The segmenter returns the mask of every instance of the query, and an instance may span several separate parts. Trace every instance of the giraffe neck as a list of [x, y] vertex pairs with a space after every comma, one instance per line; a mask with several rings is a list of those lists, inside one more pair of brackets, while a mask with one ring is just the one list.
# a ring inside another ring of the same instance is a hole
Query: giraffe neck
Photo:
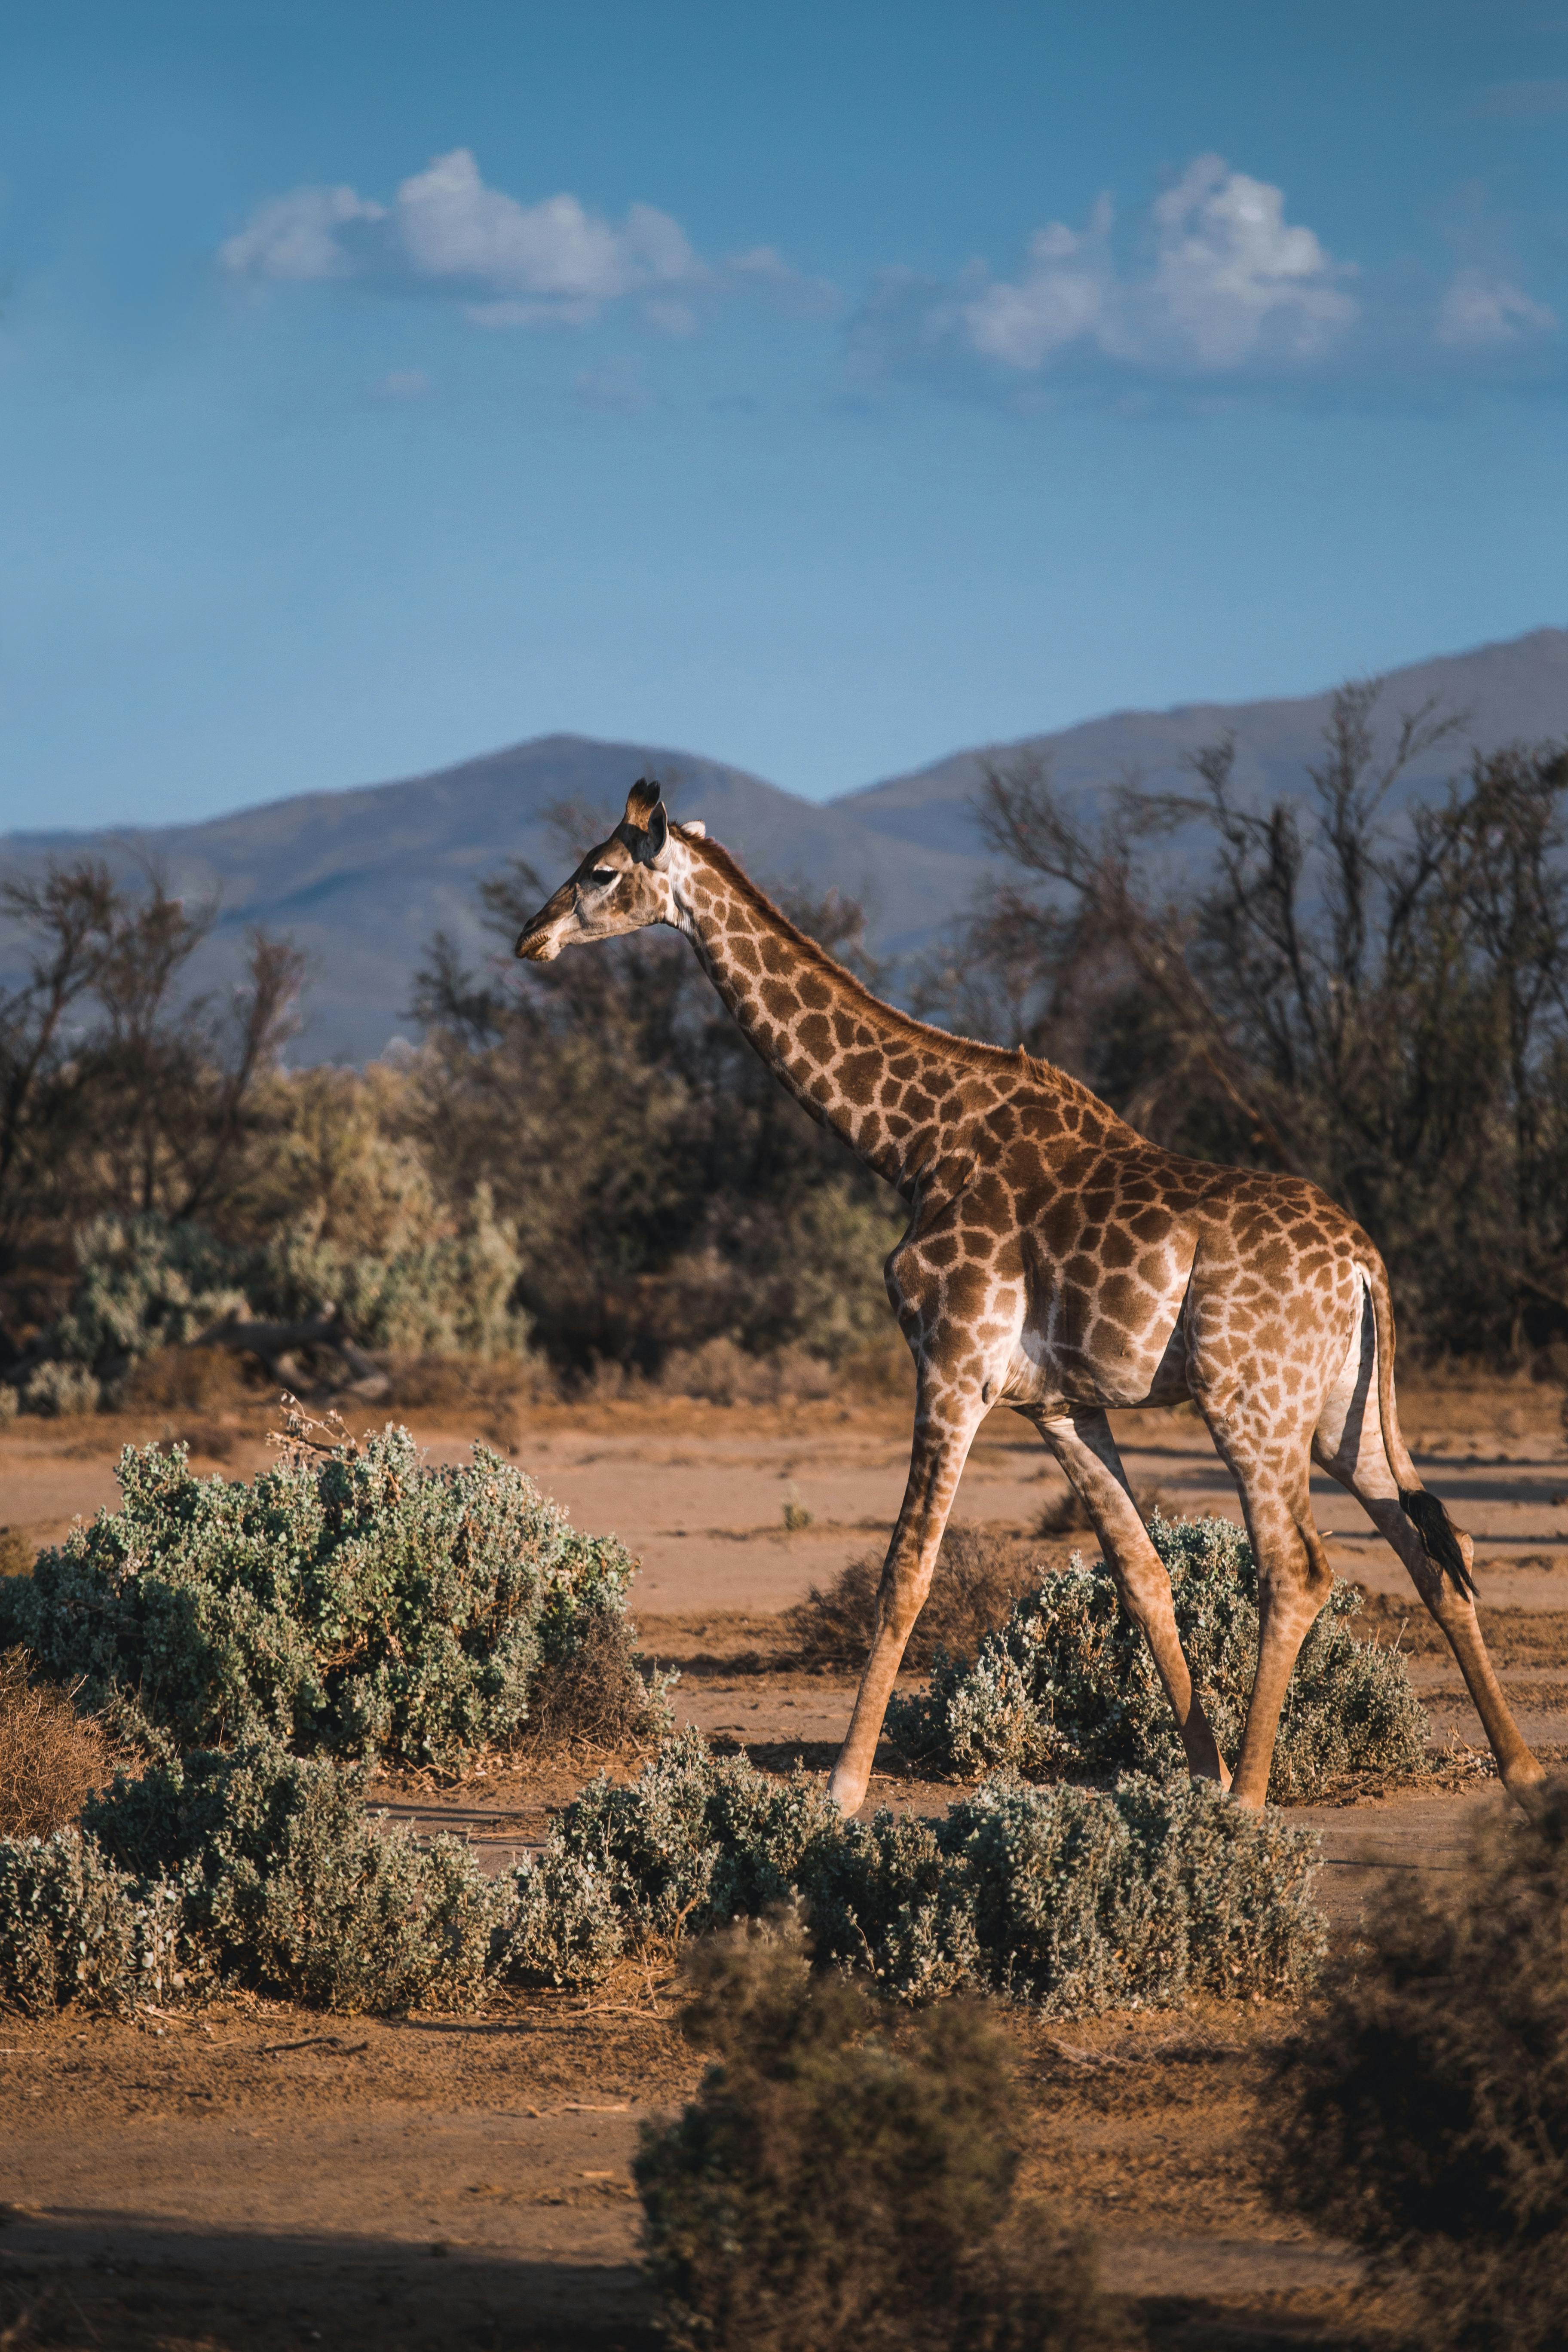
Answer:
[[884, 1003], [790, 922], [716, 843], [679, 840], [672, 876], [680, 924], [720, 995], [756, 1053], [815, 1119], [838, 1135], [869, 1167], [909, 1197], [975, 1091], [994, 1101], [1023, 1074], [1023, 1057], [946, 1035]]

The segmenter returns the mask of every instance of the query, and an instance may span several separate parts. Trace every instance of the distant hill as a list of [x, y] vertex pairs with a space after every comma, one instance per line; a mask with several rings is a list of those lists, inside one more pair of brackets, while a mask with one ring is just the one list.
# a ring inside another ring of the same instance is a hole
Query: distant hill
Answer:
[[[409, 781], [283, 799], [200, 824], [106, 833], [33, 832], [0, 836], [0, 873], [89, 853], [127, 872], [152, 863], [185, 896], [218, 895], [223, 912], [201, 976], [210, 984], [232, 971], [236, 945], [254, 924], [291, 933], [312, 959], [306, 1027], [290, 1058], [364, 1060], [405, 1029], [412, 976], [432, 931], [445, 927], [477, 954], [487, 947], [473, 914], [475, 882], [515, 855], [531, 861], [552, 887], [566, 862], [550, 812], [573, 800], [617, 815], [629, 782], [647, 772], [664, 780], [673, 810], [701, 818], [760, 879], [839, 887], [866, 899], [878, 948], [900, 957], [919, 950], [961, 911], [987, 865], [972, 805], [984, 759], [1035, 749], [1047, 754], [1064, 789], [1087, 792], [1134, 772], [1149, 783], [1179, 782], [1188, 754], [1226, 730], [1237, 738], [1238, 782], [1259, 794], [1298, 790], [1319, 748], [1330, 696], [1110, 715], [1049, 735], [968, 751], [825, 803], [812, 803], [719, 761], [657, 747], [551, 735]], [[1382, 702], [1391, 719], [1429, 698], [1468, 715], [1464, 740], [1482, 746], [1568, 736], [1568, 629], [1542, 629], [1520, 638], [1392, 673]], [[1464, 763], [1464, 751], [1447, 744], [1408, 777], [1406, 793], [1430, 790]]]

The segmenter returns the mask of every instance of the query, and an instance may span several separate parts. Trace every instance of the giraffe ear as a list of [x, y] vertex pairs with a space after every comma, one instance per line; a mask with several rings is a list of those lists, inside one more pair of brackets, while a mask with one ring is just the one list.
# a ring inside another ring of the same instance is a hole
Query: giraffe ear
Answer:
[[625, 823], [638, 831], [647, 829], [661, 798], [661, 789], [656, 782], [639, 780], [629, 792], [625, 813]]
[[661, 800], [654, 805], [647, 820], [641, 845], [635, 852], [639, 862], [657, 866], [662, 862], [668, 845], [668, 816]]

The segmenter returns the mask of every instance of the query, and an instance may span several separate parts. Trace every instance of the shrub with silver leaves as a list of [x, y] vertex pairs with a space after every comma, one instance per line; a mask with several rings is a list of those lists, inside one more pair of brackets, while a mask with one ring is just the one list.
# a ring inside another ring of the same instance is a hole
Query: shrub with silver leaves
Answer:
[[[405, 1431], [390, 1427], [365, 1444], [311, 1457], [293, 1451], [249, 1484], [193, 1475], [183, 1449], [126, 1448], [118, 1465], [123, 1502], [39, 1555], [32, 1577], [0, 1582], [0, 1647], [23, 1643], [37, 1673], [60, 1683], [82, 1682], [88, 1705], [130, 1704], [181, 1749], [269, 1734], [305, 1749], [444, 1766], [516, 1738], [526, 1727], [543, 1676], [564, 1675], [606, 1615], [620, 1618], [634, 1561], [618, 1543], [579, 1534], [517, 1465], [479, 1444], [469, 1465], [429, 1465]], [[632, 1686], [616, 1727], [652, 1737], [668, 1715], [623, 1652], [622, 1672]]]
[[695, 1932], [803, 1899], [818, 1958], [871, 1977], [889, 1997], [914, 2003], [966, 1989], [1031, 2000], [1054, 2014], [1179, 2001], [1197, 1992], [1241, 1997], [1292, 1994], [1312, 1979], [1324, 1934], [1308, 1891], [1316, 1842], [1271, 1815], [1242, 1811], [1207, 1785], [1126, 1778], [1111, 1791], [985, 1788], [940, 1819], [846, 1823], [815, 1781], [773, 1780], [741, 1759], [714, 1759], [690, 1730], [668, 1742], [636, 1784], [595, 1783], [562, 1815], [543, 1853], [491, 1884], [454, 1841], [424, 1848], [366, 1820], [364, 1771], [292, 1756], [268, 1741], [156, 1767], [87, 1805], [80, 1832], [0, 1843], [0, 2006], [43, 2011], [70, 2000], [118, 2007], [149, 1988], [236, 1982], [340, 2011], [479, 2007], [497, 1981], [567, 1986], [596, 1982], [623, 1957], [672, 1950]]
[[[1186, 1769], [1175, 1727], [1145, 1638], [1121, 1607], [1108, 1570], [1076, 1555], [1069, 1566], [1017, 1603], [1006, 1624], [982, 1643], [973, 1662], [938, 1655], [927, 1697], [896, 1698], [889, 1712], [889, 1738], [905, 1758], [923, 1769], [964, 1778], [1008, 1768], [1033, 1780], [1134, 1769], [1166, 1774]], [[1337, 1580], [1328, 1603], [1302, 1645], [1282, 1712], [1268, 1791], [1274, 1802], [1309, 1802], [1337, 1777], [1359, 1769], [1411, 1773], [1424, 1759], [1426, 1719], [1402, 1658], [1392, 1649], [1355, 1641], [1349, 1624], [1363, 1604], [1359, 1591]], [[1234, 1761], [1239, 1748], [1258, 1651], [1258, 1574], [1250, 1543], [1242, 1529], [1224, 1519], [1169, 1522], [1155, 1515], [1149, 1532], [1171, 1576], [1177, 1623], [1191, 1671], [1222, 1752]]]
[[78, 1364], [50, 1360], [35, 1366], [29, 1376], [21, 1398], [27, 1410], [43, 1418], [70, 1418], [97, 1412], [101, 1398], [100, 1383], [91, 1372]]
[[918, 2001], [965, 1988], [999, 1992], [1064, 2012], [1176, 2001], [1200, 1990], [1221, 1995], [1290, 1994], [1311, 1980], [1323, 1952], [1323, 1925], [1309, 1895], [1317, 1843], [1273, 1815], [1235, 1808], [1212, 1785], [1125, 1777], [1112, 1791], [986, 1787], [935, 1821], [879, 1813], [870, 1824], [845, 1823], [818, 1784], [801, 1775], [776, 1781], [740, 1759], [715, 1759], [692, 1731], [668, 1742], [636, 1783], [595, 1782], [562, 1816], [542, 1855], [518, 1872], [518, 1911], [500, 1961], [505, 1973], [526, 1982], [593, 1983], [623, 1954], [673, 1948], [685, 1935], [742, 1916], [759, 1916], [795, 1893], [807, 1903], [817, 1957], [871, 1973], [894, 1998]]
[[187, 1967], [336, 2011], [395, 2011], [419, 2002], [448, 2009], [472, 2009], [486, 1998], [492, 1937], [512, 1907], [508, 1891], [486, 1880], [467, 1846], [447, 1836], [420, 1847], [402, 1830], [382, 1830], [365, 1815], [367, 1771], [291, 1756], [262, 1741], [228, 1755], [201, 1750], [115, 1787], [83, 1809], [83, 1826], [109, 1858], [147, 1886], [162, 1882], [175, 1890]]
[[0, 1839], [0, 2009], [43, 2016], [73, 2002], [124, 2012], [139, 1999], [167, 2000], [180, 1989], [178, 1896], [163, 1879], [145, 1886], [114, 1865], [93, 1838], [72, 1827], [46, 1838]]

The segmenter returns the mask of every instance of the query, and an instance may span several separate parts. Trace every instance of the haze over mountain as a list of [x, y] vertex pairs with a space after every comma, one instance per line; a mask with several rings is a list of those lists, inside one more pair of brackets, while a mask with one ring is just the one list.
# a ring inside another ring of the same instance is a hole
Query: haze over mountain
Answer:
[[[257, 925], [289, 933], [310, 953], [311, 971], [293, 1060], [367, 1059], [406, 1030], [412, 978], [432, 932], [444, 927], [474, 956], [495, 951], [476, 918], [475, 884], [513, 856], [527, 858], [552, 888], [569, 862], [555, 811], [569, 802], [618, 816], [628, 783], [646, 772], [661, 778], [675, 813], [701, 818], [761, 881], [845, 889], [866, 900], [875, 946], [900, 959], [919, 952], [962, 912], [988, 862], [972, 806], [985, 757], [1040, 751], [1064, 790], [1088, 793], [1135, 772], [1150, 784], [1180, 784], [1189, 754], [1228, 730], [1237, 740], [1238, 785], [1260, 796], [1306, 789], [1305, 764], [1317, 756], [1331, 697], [1327, 691], [1307, 698], [1116, 713], [1021, 743], [975, 748], [826, 803], [813, 803], [717, 761], [658, 747], [550, 735], [405, 782], [280, 799], [199, 824], [91, 833], [34, 830], [0, 836], [0, 874], [91, 854], [126, 875], [153, 866], [187, 898], [218, 897], [221, 917], [198, 969], [203, 985], [226, 982], [246, 934]], [[1466, 763], [1466, 746], [1568, 737], [1568, 629], [1551, 628], [1391, 673], [1380, 703], [1388, 723], [1429, 699], [1467, 716], [1462, 738], [1444, 744], [1406, 773], [1400, 798], [1429, 793]]]

